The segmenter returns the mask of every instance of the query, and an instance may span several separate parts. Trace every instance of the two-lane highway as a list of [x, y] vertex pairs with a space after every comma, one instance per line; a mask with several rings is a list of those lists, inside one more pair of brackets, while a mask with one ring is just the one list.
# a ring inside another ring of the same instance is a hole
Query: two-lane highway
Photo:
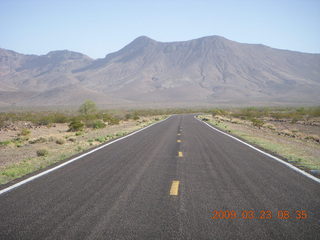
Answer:
[[[190, 115], [175, 115], [166, 120], [129, 137], [108, 146], [26, 184], [0, 195], [0, 239], [317, 239], [320, 235], [320, 189], [318, 183], [259, 152], [237, 141], [212, 129]], [[227, 215], [222, 215], [230, 212], [235, 215], [226, 219]], [[217, 215], [214, 211], [220, 211], [221, 215]]]

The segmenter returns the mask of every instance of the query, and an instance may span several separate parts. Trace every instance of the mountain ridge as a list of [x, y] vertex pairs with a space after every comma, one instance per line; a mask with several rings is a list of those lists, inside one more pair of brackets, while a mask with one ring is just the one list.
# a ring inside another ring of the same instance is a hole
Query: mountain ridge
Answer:
[[[8, 50], [0, 49], [0, 100], [1, 104], [30, 105], [38, 105], [45, 102], [49, 105], [78, 104], [86, 98], [94, 98], [98, 104], [135, 104], [139, 105], [156, 103], [168, 105], [178, 103], [205, 105], [209, 104], [298, 104], [317, 104], [320, 100], [320, 54], [299, 52], [272, 48], [262, 44], [252, 44], [240, 43], [215, 35], [186, 41], [166, 42], [160, 42], [145, 36], [140, 36], [119, 50], [99, 59], [93, 59], [83, 54], [66, 50], [52, 51], [44, 55], [25, 55]], [[15, 94], [35, 91], [34, 95], [15, 102], [8, 96], [11, 90]], [[50, 97], [50, 102], [46, 102], [46, 96]], [[68, 96], [64, 97], [63, 93], [68, 91]], [[63, 88], [71, 88], [64, 92]]]

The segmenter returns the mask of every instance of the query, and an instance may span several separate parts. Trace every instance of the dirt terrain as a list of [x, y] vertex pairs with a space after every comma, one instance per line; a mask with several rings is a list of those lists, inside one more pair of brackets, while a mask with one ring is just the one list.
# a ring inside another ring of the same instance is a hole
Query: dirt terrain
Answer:
[[[17, 122], [10, 126], [0, 130], [0, 183], [4, 183], [15, 178], [38, 169], [40, 169], [58, 161], [64, 160], [66, 158], [107, 141], [119, 137], [148, 125], [163, 118], [163, 116], [159, 117], [142, 117], [138, 120], [131, 119], [126, 121], [122, 120], [118, 125], [108, 125], [104, 128], [100, 129], [96, 129], [86, 128], [82, 131], [76, 132], [69, 132], [68, 123], [56, 124], [49, 126], [36, 126], [29, 122]], [[37, 152], [40, 150], [45, 152], [43, 156]], [[25, 136], [20, 134], [27, 129]]]

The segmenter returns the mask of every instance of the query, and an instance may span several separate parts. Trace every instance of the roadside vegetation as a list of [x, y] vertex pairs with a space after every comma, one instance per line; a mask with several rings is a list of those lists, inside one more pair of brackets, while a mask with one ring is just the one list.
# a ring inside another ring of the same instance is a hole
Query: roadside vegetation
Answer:
[[301, 107], [297, 108], [289, 107], [266, 107], [260, 108], [252, 107], [246, 108], [212, 109], [211, 112], [197, 116], [202, 120], [206, 121], [220, 129], [241, 138], [250, 143], [282, 157], [292, 164], [300, 168], [319, 176], [320, 168], [320, 106], [316, 107]]
[[4, 184], [12, 180], [47, 167], [57, 162], [62, 161], [76, 154], [80, 153], [98, 145], [111, 140], [125, 135], [160, 120], [164, 119], [168, 115], [152, 110], [107, 110], [109, 111], [99, 110], [94, 102], [88, 100], [79, 107], [78, 111], [52, 112], [6, 112], [0, 113], [0, 184]]
[[282, 156], [295, 165], [308, 171], [320, 171], [320, 107], [291, 108], [268, 107], [258, 108], [254, 107], [244, 108], [209, 109], [211, 108], [197, 109], [187, 108], [169, 109], [100, 110], [94, 102], [88, 100], [81, 105], [77, 111], [62, 111], [4, 112], [0, 113], [0, 184], [4, 184], [27, 174], [40, 170], [98, 145], [127, 134], [161, 120], [172, 114], [193, 113], [203, 113], [198, 117], [209, 122], [219, 128], [267, 150]]

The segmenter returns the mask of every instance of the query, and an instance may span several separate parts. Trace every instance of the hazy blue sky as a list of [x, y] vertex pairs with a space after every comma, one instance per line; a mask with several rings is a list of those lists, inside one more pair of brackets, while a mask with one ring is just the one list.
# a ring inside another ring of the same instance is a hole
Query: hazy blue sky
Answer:
[[277, 48], [320, 53], [320, 0], [222, 0], [218, 1], [192, 0], [144, 0], [110, 1], [87, 0], [0, 0], [0, 47], [23, 53], [44, 54], [52, 50], [67, 49], [84, 53], [94, 58], [103, 57], [108, 53], [118, 50], [140, 35], [145, 35], [159, 41], [175, 41], [188, 40], [210, 35], [220, 35], [235, 41], [251, 43], [262, 43]]

